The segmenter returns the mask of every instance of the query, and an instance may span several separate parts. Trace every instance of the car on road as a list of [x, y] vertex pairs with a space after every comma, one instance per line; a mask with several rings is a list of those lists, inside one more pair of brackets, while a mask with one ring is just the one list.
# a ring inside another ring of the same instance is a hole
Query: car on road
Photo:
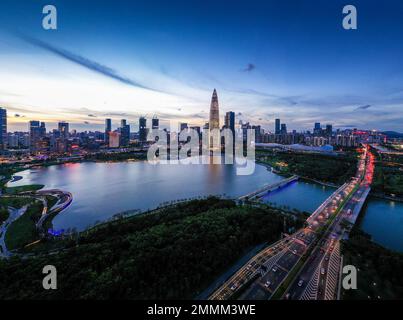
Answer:
[[298, 286], [301, 287], [303, 284], [304, 282], [301, 278], [298, 282]]
[[263, 285], [267, 288], [271, 285], [271, 282], [269, 281], [265, 281], [267, 282]]
[[274, 266], [272, 269], [273, 272], [276, 272], [278, 268], [276, 267], [278, 266]]
[[324, 275], [325, 273], [325, 269], [323, 268], [321, 268], [321, 274]]
[[297, 250], [295, 249], [291, 252], [296, 255], [297, 254]]

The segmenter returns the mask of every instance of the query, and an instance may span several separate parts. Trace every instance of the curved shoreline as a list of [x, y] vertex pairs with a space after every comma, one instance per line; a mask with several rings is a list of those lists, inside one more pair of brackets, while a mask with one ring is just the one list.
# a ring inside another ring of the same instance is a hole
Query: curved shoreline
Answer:
[[[149, 211], [151, 209], [159, 209], [157, 208], [163, 204], [158, 202], [155, 206], [147, 207], [149, 208], [139, 209], [120, 210], [117, 207], [116, 210], [117, 211], [113, 210], [115, 213], [100, 221], [96, 221], [97, 226], [98, 225], [103, 223], [107, 223], [111, 220], [113, 220], [113, 216], [118, 216], [128, 211], [136, 212], [136, 214]], [[323, 182], [311, 179], [305, 177], [301, 177], [302, 181], [306, 181], [307, 185], [316, 186], [320, 185], [332, 188], [334, 188], [334, 186], [330, 184]], [[53, 219], [58, 215], [63, 212], [63, 210], [69, 206], [65, 205], [67, 206], [55, 214], [53, 215], [47, 215], [41, 222], [40, 227], [45, 226], [50, 227], [49, 221], [54, 221]], [[288, 175], [283, 174], [272, 169], [272, 167], [266, 164], [256, 161], [256, 164], [261, 166], [261, 169], [263, 166], [263, 171], [268, 171], [278, 176], [283, 177]], [[80, 228], [80, 232], [85, 231], [89, 229], [95, 225], [92, 224], [88, 224]], [[82, 161], [85, 162], [102, 163], [106, 164], [110, 161]], [[123, 161], [113, 161], [113, 163], [129, 163], [130, 161], [125, 160]], [[60, 225], [57, 223], [54, 224], [57, 225], [57, 230], [58, 230], [64, 227], [63, 224]], [[380, 198], [381, 200], [386, 201], [397, 200], [397, 199]], [[143, 163], [148, 161], [138, 160], [132, 163]], [[298, 208], [298, 204], [294, 204], [293, 208]], [[288, 197], [286, 191], [285, 191], [284, 198]], [[16, 184], [20, 185], [21, 181]], [[22, 183], [26, 182], [24, 179]], [[131, 205], [133, 207], [137, 204]], [[69, 217], [65, 220], [68, 221]], [[25, 177], [24, 173], [22, 177]], [[68, 186], [65, 188], [69, 188]], [[56, 220], [59, 221], [59, 219]]]
[[[56, 189], [51, 189], [47, 190], [28, 191], [17, 194], [3, 195], [4, 198], [10, 197], [11, 198], [30, 198], [43, 202], [43, 207], [40, 219], [35, 224], [40, 240], [37, 240], [38, 242], [47, 235], [47, 230], [44, 230], [43, 224], [49, 219], [53, 219], [54, 218], [72, 203], [73, 197], [71, 193]], [[12, 249], [11, 251], [6, 247], [5, 237], [9, 227], [27, 212], [28, 204], [20, 209], [16, 209], [9, 207], [10, 217], [0, 225], [0, 257], [8, 258], [14, 254]], [[55, 197], [59, 200], [50, 208], [48, 208], [47, 196]], [[29, 246], [30, 244], [24, 245]]]

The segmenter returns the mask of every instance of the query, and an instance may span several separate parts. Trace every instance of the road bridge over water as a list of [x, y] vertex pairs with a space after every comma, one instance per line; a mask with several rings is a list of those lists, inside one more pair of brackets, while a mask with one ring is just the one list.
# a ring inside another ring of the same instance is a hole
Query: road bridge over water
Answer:
[[290, 177], [272, 184], [263, 186], [263, 187], [248, 194], [240, 197], [237, 199], [242, 200], [252, 200], [261, 197], [267, 193], [283, 187], [293, 182], [298, 180], [300, 178], [296, 175], [294, 175]]

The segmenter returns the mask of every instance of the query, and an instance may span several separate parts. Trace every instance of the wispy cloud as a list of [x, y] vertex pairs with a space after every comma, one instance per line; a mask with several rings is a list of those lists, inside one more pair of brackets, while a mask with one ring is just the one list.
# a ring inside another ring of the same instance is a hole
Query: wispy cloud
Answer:
[[105, 116], [113, 116], [111, 117], [115, 116], [117, 117], [121, 116], [122, 117], [129, 116], [129, 113], [123, 112], [110, 112], [102, 114]]
[[108, 77], [125, 84], [135, 87], [158, 92], [163, 92], [161, 90], [144, 85], [125, 76], [121, 75], [114, 69], [82, 56], [78, 54], [72, 52], [52, 45], [43, 41], [23, 34], [19, 34], [19, 37], [33, 45], [48, 51], [54, 54], [67, 60], [77, 64], [102, 75]]
[[370, 108], [372, 106], [368, 104], [369, 105], [366, 105], [360, 106], [355, 109], [356, 111], [359, 110], [365, 110]]

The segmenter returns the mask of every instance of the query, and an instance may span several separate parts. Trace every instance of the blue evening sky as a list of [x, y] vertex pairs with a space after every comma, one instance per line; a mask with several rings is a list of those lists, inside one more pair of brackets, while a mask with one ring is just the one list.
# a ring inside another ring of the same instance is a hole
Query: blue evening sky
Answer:
[[[146, 0], [140, 1], [83, 1], [2, 0], [0, 6], [0, 105], [8, 109], [10, 130], [26, 129], [28, 119], [46, 120], [50, 129], [58, 120], [72, 121], [71, 127], [81, 130], [102, 129], [104, 117], [112, 117], [116, 126], [120, 118], [127, 118], [135, 129], [139, 115], [158, 115], [165, 126], [174, 121], [183, 121], [200, 126], [207, 121], [211, 94], [215, 87], [218, 91], [221, 116], [228, 110], [236, 111], [238, 119], [262, 125], [266, 129], [273, 130], [275, 117], [287, 123], [289, 129], [305, 130], [312, 128], [314, 122], [331, 123], [336, 127], [403, 131], [403, 1], [373, 1], [303, 0], [261, 1], [208, 0], [168, 1]], [[347, 4], [355, 5], [358, 12], [358, 30], [343, 30], [342, 25], [342, 7]], [[42, 7], [47, 4], [55, 5], [58, 12], [58, 29], [45, 31], [42, 27]]]

